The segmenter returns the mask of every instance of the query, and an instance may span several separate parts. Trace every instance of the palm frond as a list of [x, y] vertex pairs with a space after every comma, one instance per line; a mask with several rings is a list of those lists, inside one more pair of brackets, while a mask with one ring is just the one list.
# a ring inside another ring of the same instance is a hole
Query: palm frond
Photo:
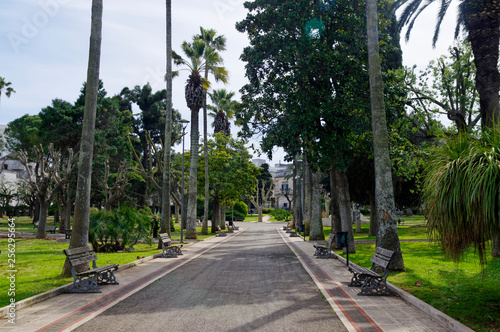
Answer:
[[440, 9], [437, 16], [437, 21], [432, 42], [432, 46], [435, 48], [436, 43], [439, 36], [440, 28], [445, 15], [450, 5], [452, 0], [442, 0], [441, 3]]

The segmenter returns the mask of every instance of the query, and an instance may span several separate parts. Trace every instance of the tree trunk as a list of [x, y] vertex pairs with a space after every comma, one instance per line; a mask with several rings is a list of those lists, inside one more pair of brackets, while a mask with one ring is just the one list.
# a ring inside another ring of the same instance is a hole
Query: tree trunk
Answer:
[[172, 125], [172, 29], [171, 6], [171, 0], [166, 0], [166, 63], [166, 74], [167, 78], [166, 83], [166, 118], [164, 134], [163, 172], [162, 191], [162, 212], [160, 233], [165, 233], [171, 234], [170, 222], [171, 216], [170, 200], [171, 186], [170, 178], [171, 168], [171, 147]]
[[498, 236], [494, 236], [492, 239], [492, 251], [491, 253], [492, 257], [496, 258], [500, 258], [500, 237]]
[[[73, 227], [69, 248], [83, 247], [88, 245], [90, 202], [91, 179], [96, 113], [99, 77], [100, 55], [101, 51], [103, 0], [92, 0], [92, 17], [87, 81], [84, 112], [78, 169], [78, 175]], [[63, 269], [63, 274], [68, 274], [70, 270], [67, 261]]]
[[331, 201], [331, 213], [332, 229], [332, 233], [341, 232], [342, 228], [341, 220], [339, 210], [339, 194], [337, 189], [336, 180], [335, 169], [333, 165], [330, 171], [330, 175]]
[[199, 116], [198, 118], [199, 109], [191, 109], [191, 145], [189, 177], [188, 207], [187, 212], [186, 239], [197, 239], [196, 227], [197, 207], [197, 170], [198, 162], [199, 126]]
[[322, 190], [321, 185], [322, 173], [316, 171], [312, 176], [311, 214], [309, 240], [324, 240], [323, 226], [322, 221], [321, 204]]
[[175, 204], [175, 208], [174, 213], [175, 213], [174, 215], [175, 223], [180, 223], [180, 206], [177, 204]]
[[354, 240], [353, 227], [352, 215], [350, 203], [349, 185], [346, 173], [337, 169], [335, 171], [335, 182], [338, 200], [338, 207], [341, 223], [341, 227], [343, 232], [348, 232], [348, 249], [349, 253], [354, 253], [356, 252]]
[[39, 222], [40, 216], [40, 203], [37, 197], [35, 200], [33, 216], [33, 223]]
[[219, 206], [220, 206], [218, 198], [214, 198], [213, 201], [213, 205], [212, 222], [211, 233], [216, 233], [219, 220]]
[[[474, 14], [464, 15], [464, 23], [468, 31], [468, 39], [471, 43], [471, 47], [474, 55], [474, 61], [476, 68], [476, 86], [479, 97], [482, 123], [482, 128], [491, 128], [494, 124], [499, 122], [500, 114], [499, 103], [500, 73], [498, 67], [500, 31], [499, 27], [500, 23], [498, 4], [493, 1], [484, 1], [485, 8], [483, 12], [479, 13], [473, 9], [470, 11]], [[473, 1], [469, 1], [469, 6], [479, 6]]]
[[71, 212], [73, 204], [73, 201], [71, 200], [67, 200], [64, 202], [63, 211], [63, 219], [65, 224], [65, 228], [66, 230], [70, 230], [71, 228]]
[[301, 200], [302, 202], [301, 193], [301, 186], [300, 169], [301, 163], [299, 160], [300, 156], [296, 155], [293, 162], [294, 163], [293, 174], [293, 198], [294, 196], [293, 214], [294, 224], [295, 228], [302, 223], [302, 210]]
[[372, 115], [372, 124], [375, 168], [375, 188], [377, 219], [379, 224], [376, 242], [377, 247], [383, 248], [395, 251], [389, 267], [392, 270], [404, 270], [404, 264], [401, 252], [395, 216], [395, 210], [394, 197], [391, 174], [391, 162], [389, 156], [389, 148], [386, 118], [384, 100], [384, 94], [379, 51], [377, 8], [376, 0], [367, 0], [366, 4], [368, 49], [370, 81], [370, 88]]
[[48, 210], [50, 206], [50, 201], [43, 200], [39, 199], [40, 203], [40, 210], [39, 220], [36, 238], [39, 239], [44, 239], [47, 237], [46, 232], [46, 228], [48, 216]]
[[222, 230], [225, 230], [226, 228], [225, 219], [226, 221], [226, 205], [224, 204], [222, 205], [221, 205], [220, 222], [220, 226]]
[[303, 219], [303, 223], [305, 227], [305, 235], [309, 235], [310, 225], [311, 220], [312, 200], [311, 201], [312, 195], [312, 173], [310, 169], [309, 164], [306, 158], [304, 158], [303, 168], [304, 186], [304, 204], [303, 208], [304, 214]]
[[378, 232], [378, 225], [376, 209], [376, 205], [375, 194], [374, 189], [370, 189], [369, 195], [370, 199], [370, 217], [369, 232], [369, 236], [376, 236]]

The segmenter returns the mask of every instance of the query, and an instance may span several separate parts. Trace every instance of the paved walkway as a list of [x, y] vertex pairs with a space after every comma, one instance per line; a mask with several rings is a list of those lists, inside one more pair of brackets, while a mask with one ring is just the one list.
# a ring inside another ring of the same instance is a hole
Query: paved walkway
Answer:
[[[314, 249], [312, 244], [305, 241], [300, 237], [291, 237], [280, 229], [280, 224], [267, 225], [272, 228], [271, 232], [276, 232], [294, 253], [317, 286], [333, 310], [332, 315], [339, 318], [344, 327], [330, 330], [370, 331], [472, 331], [466, 327], [397, 288], [393, 288], [400, 296], [388, 297], [369, 297], [357, 296], [359, 289], [347, 287], [351, 277], [342, 259], [317, 259], [313, 257]], [[146, 259], [135, 267], [119, 270], [116, 276], [121, 285], [109, 285], [101, 287], [102, 293], [94, 294], [61, 294], [23, 309], [16, 311], [16, 326], [5, 320], [0, 321], [0, 331], [71, 331], [88, 322], [156, 281], [198, 258], [208, 257], [215, 259], [210, 255], [216, 248], [222, 249], [230, 243], [234, 245], [243, 245], [244, 236], [237, 236], [257, 226], [239, 222], [240, 230], [225, 237], [215, 237], [192, 244], [185, 250], [185, 254], [176, 259]], [[262, 317], [275, 316], [287, 316], [287, 312], [272, 312], [273, 308], [269, 307], [267, 312], [262, 312]], [[266, 331], [265, 324], [254, 328], [230, 329], [236, 331]], [[224, 320], [239, 320], [239, 317], [226, 317], [222, 311], [217, 317]], [[290, 285], [291, 290], [301, 285]], [[239, 315], [246, 315], [246, 311], [241, 311]], [[299, 331], [310, 331], [302, 327]], [[297, 329], [286, 329], [291, 332]], [[130, 326], [130, 330], [138, 329]], [[114, 330], [112, 325], [109, 330]]]

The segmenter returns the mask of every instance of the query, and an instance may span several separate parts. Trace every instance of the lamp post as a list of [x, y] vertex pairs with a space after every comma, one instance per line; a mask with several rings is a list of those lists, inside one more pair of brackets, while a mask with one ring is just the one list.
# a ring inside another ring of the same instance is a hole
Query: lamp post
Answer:
[[181, 119], [179, 122], [186, 125], [183, 126], [182, 135], [182, 158], [181, 189], [181, 228], [180, 239], [180, 243], [183, 243], [183, 239], [184, 219], [185, 215], [184, 214], [184, 145], [185, 129], [186, 129], [189, 122], [188, 120]]

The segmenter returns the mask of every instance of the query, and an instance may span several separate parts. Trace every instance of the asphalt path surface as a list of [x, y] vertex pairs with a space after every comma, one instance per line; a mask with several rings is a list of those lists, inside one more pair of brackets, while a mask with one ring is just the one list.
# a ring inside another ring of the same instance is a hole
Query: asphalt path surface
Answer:
[[204, 254], [191, 261], [117, 304], [76, 329], [76, 331], [215, 331], [346, 331], [344, 326], [320, 292], [295, 255], [283, 241], [276, 230], [277, 224], [257, 223], [244, 223], [245, 230]]

